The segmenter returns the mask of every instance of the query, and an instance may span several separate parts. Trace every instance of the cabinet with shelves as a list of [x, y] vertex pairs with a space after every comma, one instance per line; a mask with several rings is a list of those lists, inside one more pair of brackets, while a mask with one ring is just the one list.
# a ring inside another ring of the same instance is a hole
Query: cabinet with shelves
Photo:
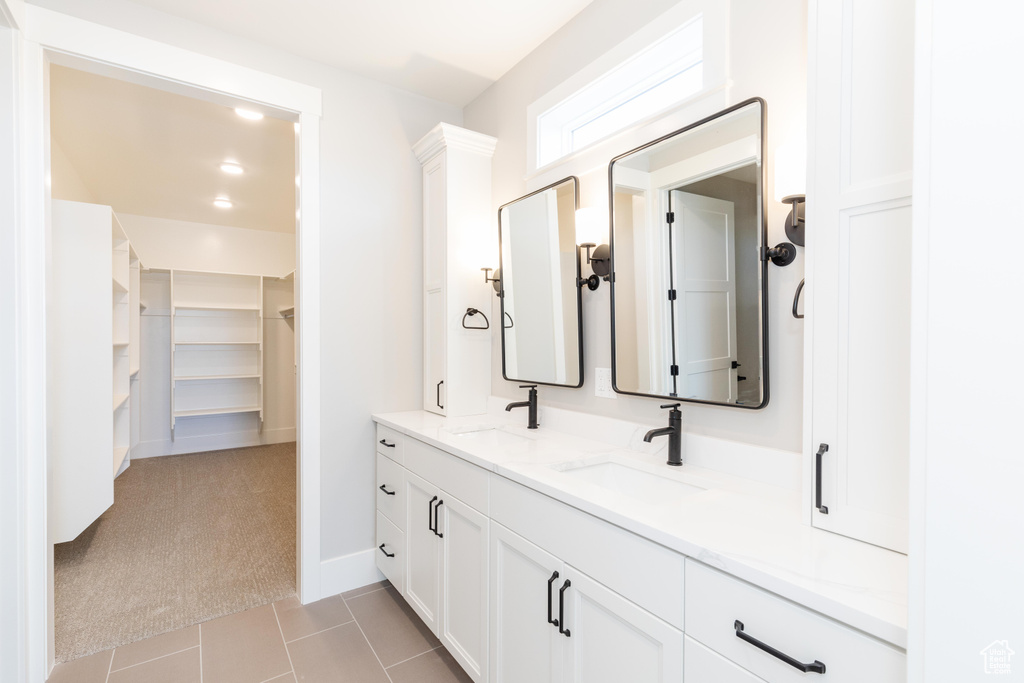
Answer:
[[172, 437], [177, 420], [183, 418], [244, 413], [258, 413], [261, 427], [263, 419], [263, 278], [259, 276], [172, 270], [170, 276], [171, 384], [171, 408], [170, 421]]

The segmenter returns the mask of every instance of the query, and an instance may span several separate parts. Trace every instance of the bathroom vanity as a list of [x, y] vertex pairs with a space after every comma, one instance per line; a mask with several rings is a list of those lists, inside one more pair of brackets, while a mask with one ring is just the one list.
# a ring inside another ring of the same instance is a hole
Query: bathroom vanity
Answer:
[[[494, 399], [487, 415], [448, 419], [422, 411], [377, 415], [377, 565], [474, 681], [742, 682], [807, 680], [894, 683], [905, 679], [907, 557], [903, 555], [802, 524], [800, 491], [688, 464], [675, 469], [665, 466], [665, 446], [642, 443], [645, 426], [549, 408], [542, 410], [540, 430], [527, 430], [521, 415], [508, 415]], [[688, 451], [742, 468], [747, 457], [788, 467], [786, 453], [689, 435]]]

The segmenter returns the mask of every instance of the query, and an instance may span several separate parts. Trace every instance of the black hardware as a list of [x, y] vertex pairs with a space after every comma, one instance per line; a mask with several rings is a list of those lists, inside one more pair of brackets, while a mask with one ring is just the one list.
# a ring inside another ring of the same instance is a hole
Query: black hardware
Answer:
[[679, 369], [678, 365], [674, 364], [670, 366], [670, 375], [674, 377], [679, 375]]
[[786, 242], [782, 242], [772, 248], [762, 247], [762, 261], [771, 260], [773, 264], [780, 267], [789, 265], [796, 259], [796, 247], [792, 243]]
[[440, 538], [444, 537], [443, 533], [439, 532], [438, 515], [441, 505], [443, 505], [443, 500], [439, 500], [434, 508], [434, 534]]
[[734, 360], [731, 363], [731, 368], [734, 369], [741, 367], [741, 365], [738, 361]]
[[440, 402], [440, 391], [441, 385], [445, 382], [442, 380], [437, 383], [436, 388], [436, 403], [439, 408], [443, 409], [444, 407]]
[[509, 322], [508, 326], [503, 326], [505, 330], [506, 329], [510, 329], [514, 326], [514, 322], [510, 314], [506, 311], [505, 310], [504, 315], [504, 316], [508, 318]]
[[395, 444], [391, 444], [387, 443], [385, 439], [382, 439], [378, 442], [382, 444], [386, 447], [393, 448], [397, 445]]
[[392, 496], [396, 495], [396, 491], [390, 491], [386, 490], [385, 485], [386, 484], [383, 484], [378, 488], [382, 491], [387, 495]]
[[[761, 159], [767, 159], [767, 105], [763, 98], [753, 97], [686, 126], [618, 155], [609, 162], [607, 174], [608, 204], [611, 226], [609, 245], [613, 262], [615, 258], [615, 200], [616, 188], [615, 169], [629, 157], [656, 146], [675, 137], [745, 108], [757, 106], [761, 112], [759, 147]], [[759, 304], [761, 315], [760, 336], [763, 361], [758, 380], [762, 390], [760, 402], [753, 403], [724, 403], [719, 401], [689, 398], [679, 399], [688, 403], [698, 403], [754, 410], [766, 408], [770, 401], [769, 311], [768, 306], [770, 288], [768, 269], [761, 267], [760, 272], [761, 295]], [[617, 358], [616, 321], [616, 288], [613, 263], [610, 294], [611, 338], [611, 359]], [[761, 219], [758, 228], [759, 245], [765, 245], [768, 239], [767, 220], [768, 210], [766, 193], [762, 191], [759, 206]], [[660, 399], [668, 397], [675, 398], [677, 391], [670, 391], [667, 395], [625, 390], [615, 384], [616, 370], [613, 362], [613, 388], [620, 394]], [[758, 172], [763, 187], [767, 187], [765, 166], [762, 162]]]
[[531, 385], [522, 385], [518, 388], [529, 388], [528, 400], [519, 402], [508, 403], [505, 409], [509, 413], [513, 408], [528, 407], [528, 429], [538, 429], [537, 412], [538, 412], [537, 401], [537, 384]]
[[829, 444], [821, 443], [816, 454], [816, 471], [815, 494], [815, 506], [821, 514], [828, 514], [828, 508], [822, 504], [822, 462], [823, 456], [829, 449]]
[[388, 553], [385, 549], [385, 544], [382, 543], [379, 547], [379, 549], [383, 552], [385, 556], [390, 558], [395, 557], [395, 553]]
[[792, 208], [786, 219], [785, 226], [785, 232], [790, 241], [798, 246], [805, 246], [805, 195], [791, 195], [782, 198], [782, 203], [791, 204]]
[[[479, 330], [484, 330], [489, 329], [489, 321], [485, 314], [474, 308], [468, 308], [462, 319], [462, 326], [464, 329]], [[466, 325], [466, 321], [467, 317], [474, 316], [478, 314], [483, 318], [485, 325], [481, 327], [479, 326], [470, 326]]]
[[675, 289], [670, 289], [668, 292], [668, 300], [673, 301], [677, 300], [677, 293]]
[[434, 512], [433, 508], [434, 502], [438, 500], [438, 496], [435, 495], [428, 503], [428, 529], [436, 534], [437, 532], [434, 526]]
[[669, 426], [665, 428], [655, 429], [648, 431], [645, 435], [643, 440], [649, 444], [655, 436], [669, 436], [669, 457], [666, 463], [671, 466], [680, 466], [683, 464], [681, 458], [681, 412], [678, 403], [660, 405], [661, 409], [669, 409]]
[[805, 284], [805, 279], [801, 279], [794, 296], [792, 308], [792, 314], [794, 318], [800, 319], [804, 319], [804, 314], [799, 314], [798, 311], [799, 298]]
[[737, 381], [744, 381], [747, 379], [746, 376], [739, 376], [738, 374], [737, 379]]
[[751, 636], [744, 631], [744, 624], [737, 619], [734, 623], [735, 633], [737, 637], [771, 655], [779, 659], [805, 673], [812, 673], [824, 674], [826, 670], [825, 664], [817, 660], [809, 664], [803, 663], [768, 645]]
[[[578, 388], [583, 386], [585, 358], [583, 344], [582, 290], [577, 286], [575, 297], [577, 330], [576, 339], [578, 365], [575, 385], [565, 382], [541, 381], [525, 376], [513, 377], [509, 376], [506, 354], [506, 333], [502, 331], [502, 377], [509, 382], [529, 382], [537, 384]], [[502, 258], [502, 211], [512, 204], [532, 196], [552, 189], [566, 187], [571, 181], [573, 192], [575, 210], [579, 208], [579, 179], [574, 176], [569, 176], [499, 207], [497, 217], [499, 258]], [[501, 297], [503, 330], [512, 329], [513, 321], [504, 304], [505, 298]], [[578, 283], [580, 278], [582, 266], [579, 249], [577, 246], [576, 272], [575, 276]], [[499, 278], [500, 267], [494, 277]], [[496, 288], [501, 283], [495, 283]]]
[[559, 572], [555, 570], [547, 583], [547, 615], [548, 623], [558, 627], [560, 622], [558, 619], [552, 619], [552, 586], [554, 581], [559, 578]]
[[666, 222], [669, 224], [673, 224], [675, 219], [675, 215], [674, 212], [668, 212], [666, 215]]
[[559, 591], [559, 619], [557, 623], [559, 632], [567, 637], [570, 637], [570, 631], [568, 628], [564, 628], [565, 623], [564, 614], [564, 593], [571, 585], [571, 581], [567, 579]]

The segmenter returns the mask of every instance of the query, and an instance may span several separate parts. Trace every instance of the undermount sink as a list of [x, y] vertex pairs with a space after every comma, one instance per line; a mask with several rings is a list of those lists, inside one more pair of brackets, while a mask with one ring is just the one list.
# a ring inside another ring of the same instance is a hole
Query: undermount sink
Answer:
[[593, 484], [610, 491], [638, 500], [652, 502], [661, 502], [699, 493], [708, 490], [701, 487], [685, 483], [675, 479], [635, 468], [615, 462], [606, 461], [594, 464], [585, 464], [573, 467], [557, 467], [562, 474], [577, 481]]
[[499, 446], [503, 447], [521, 445], [529, 442], [529, 438], [507, 431], [501, 427], [489, 426], [476, 426], [459, 428], [448, 430], [453, 436], [470, 441], [493, 446]]

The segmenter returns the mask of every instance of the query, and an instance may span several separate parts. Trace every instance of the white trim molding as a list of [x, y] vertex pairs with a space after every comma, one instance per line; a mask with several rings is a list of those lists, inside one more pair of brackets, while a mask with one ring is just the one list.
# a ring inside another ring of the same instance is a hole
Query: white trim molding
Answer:
[[498, 140], [493, 137], [446, 123], [440, 123], [413, 145], [414, 153], [421, 164], [434, 157], [446, 148], [463, 150], [489, 157], [493, 155]]
[[6, 26], [11, 29], [20, 30], [24, 28], [25, 5], [24, 0], [0, 0], [0, 26]]
[[322, 561], [320, 570], [323, 596], [335, 595], [383, 580], [387, 578], [377, 569], [375, 557], [376, 548]]

